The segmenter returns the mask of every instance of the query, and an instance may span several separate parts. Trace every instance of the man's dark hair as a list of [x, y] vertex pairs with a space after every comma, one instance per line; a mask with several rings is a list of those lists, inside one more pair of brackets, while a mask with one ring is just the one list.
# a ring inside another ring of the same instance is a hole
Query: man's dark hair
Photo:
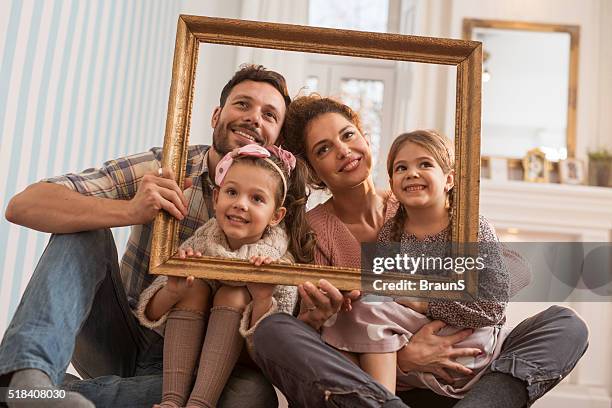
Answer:
[[273, 86], [283, 97], [287, 108], [291, 102], [291, 99], [288, 92], [285, 78], [280, 74], [274, 71], [268, 70], [261, 65], [246, 64], [240, 66], [240, 68], [222, 89], [220, 97], [220, 106], [223, 107], [229, 95], [234, 87], [240, 83], [247, 80], [259, 82], [265, 82]]

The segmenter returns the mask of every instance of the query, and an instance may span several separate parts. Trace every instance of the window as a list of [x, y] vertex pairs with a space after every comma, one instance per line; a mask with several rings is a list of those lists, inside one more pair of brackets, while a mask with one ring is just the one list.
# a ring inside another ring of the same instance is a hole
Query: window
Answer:
[[389, 8], [389, 0], [350, 0], [346, 1], [310, 0], [309, 7], [309, 25], [323, 27], [349, 29], [365, 31], [388, 32]]
[[[306, 66], [306, 93], [316, 92], [324, 96], [337, 97], [360, 114], [364, 132], [370, 139], [372, 151], [374, 182], [381, 188], [388, 188], [388, 179], [385, 167], [385, 157], [393, 138], [393, 125], [396, 100], [396, 72], [398, 64], [393, 61], [350, 57], [308, 54]], [[415, 3], [411, 0], [348, 0], [343, 2], [324, 0], [309, 0], [309, 25], [314, 26], [380, 32], [400, 32], [400, 19], [404, 28], [413, 26]]]
[[[381, 141], [383, 114], [382, 110], [383, 106], [384, 86], [384, 82], [380, 80], [374, 80], [350, 78], [343, 78], [340, 83], [341, 99], [358, 113], [362, 121], [363, 131], [369, 139], [371, 144], [373, 173], [375, 179], [380, 170], [377, 165]], [[385, 163], [381, 163], [383, 167]]]

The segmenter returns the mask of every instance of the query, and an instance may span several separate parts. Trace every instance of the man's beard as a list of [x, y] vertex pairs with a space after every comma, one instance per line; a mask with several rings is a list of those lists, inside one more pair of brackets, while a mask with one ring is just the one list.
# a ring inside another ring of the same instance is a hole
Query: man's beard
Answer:
[[214, 128], [213, 133], [213, 147], [220, 156], [224, 156], [228, 153], [232, 151], [233, 149], [229, 142], [228, 131], [227, 127], [223, 124], [218, 124], [218, 126]]
[[[213, 130], [213, 147], [220, 156], [224, 156], [235, 148], [241, 147], [244, 145], [248, 144], [248, 143], [232, 146], [230, 142], [230, 131], [231, 126], [225, 123], [219, 122]], [[247, 124], [241, 124], [236, 126], [255, 131], [252, 127]], [[255, 141], [250, 143], [256, 143]]]

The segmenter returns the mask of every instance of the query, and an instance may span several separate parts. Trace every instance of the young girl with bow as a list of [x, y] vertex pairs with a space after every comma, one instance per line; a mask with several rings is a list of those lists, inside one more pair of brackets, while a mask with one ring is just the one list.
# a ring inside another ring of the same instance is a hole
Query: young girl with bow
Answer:
[[[165, 323], [163, 385], [162, 402], [156, 407], [215, 407], [217, 402], [243, 347], [243, 336], [248, 342], [257, 324], [263, 317], [276, 312], [292, 313], [297, 300], [296, 287], [198, 279], [160, 276], [142, 293], [137, 313], [142, 324], [150, 328], [159, 327]], [[216, 167], [214, 196], [215, 216], [202, 226], [180, 246], [179, 256], [212, 256], [248, 260], [255, 265], [268, 264], [273, 261], [290, 262], [298, 261], [307, 262], [305, 248], [312, 244], [305, 217], [305, 167], [290, 153], [275, 146], [263, 147], [251, 143], [226, 154]]]

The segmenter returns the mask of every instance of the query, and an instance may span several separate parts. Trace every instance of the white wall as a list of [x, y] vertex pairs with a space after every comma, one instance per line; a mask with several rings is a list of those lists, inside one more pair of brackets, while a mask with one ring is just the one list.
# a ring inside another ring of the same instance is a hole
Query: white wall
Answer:
[[[100, 0], [11, 0], [0, 2], [0, 155], [0, 249], [0, 326], [0, 336], [4, 332], [48, 239], [48, 234], [39, 233], [8, 223], [3, 215], [10, 198], [30, 184], [42, 178], [101, 165], [105, 160], [163, 145], [177, 19], [180, 14], [238, 17], [242, 6], [241, 0], [208, 1], [148, 0], [114, 1]], [[234, 59], [229, 57], [201, 63], [203, 75], [216, 82], [226, 81], [236, 69]], [[197, 137], [192, 138], [197, 144], [210, 134], [210, 114], [194, 116]], [[123, 250], [127, 236], [126, 228], [114, 230], [119, 252]], [[210, 106], [215, 106], [218, 95], [217, 91], [205, 94]]]
[[[126, 2], [99, 0], [58, 0], [54, 1], [12, 0], [0, 2], [0, 141], [0, 208], [3, 214], [9, 199], [28, 185], [42, 178], [99, 165], [105, 160], [129, 153], [135, 153], [163, 142], [176, 24], [180, 6], [179, 1], [137, 0]], [[4, 331], [49, 236], [10, 224], [1, 216], [0, 222], [0, 334]], [[125, 241], [126, 231], [119, 231], [117, 235], [120, 251]]]
[[598, 97], [598, 126], [597, 145], [612, 147], [612, 115], [609, 114], [612, 112], [612, 2], [601, 0], [599, 10], [599, 31], [600, 45], [598, 50], [599, 62], [599, 69], [592, 72], [592, 75], [597, 75], [600, 89]]

